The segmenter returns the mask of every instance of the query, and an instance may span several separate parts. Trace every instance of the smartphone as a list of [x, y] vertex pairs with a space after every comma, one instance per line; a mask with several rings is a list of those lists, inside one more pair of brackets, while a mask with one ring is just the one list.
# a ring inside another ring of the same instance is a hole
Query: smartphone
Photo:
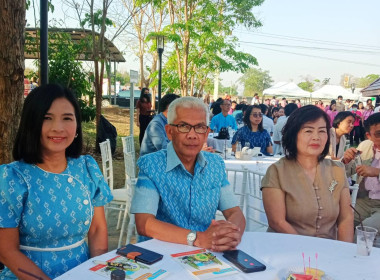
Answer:
[[116, 253], [120, 255], [126, 256], [128, 258], [133, 259], [139, 262], [150, 265], [161, 260], [164, 256], [160, 254], [147, 249], [142, 248], [135, 245], [129, 244], [127, 245], [122, 247], [118, 249], [117, 249]]
[[263, 271], [266, 269], [266, 266], [255, 259], [246, 253], [240, 250], [229, 250], [231, 251], [226, 251], [223, 253], [223, 257], [224, 257], [235, 265], [242, 271], [246, 273], [250, 273], [254, 272]]

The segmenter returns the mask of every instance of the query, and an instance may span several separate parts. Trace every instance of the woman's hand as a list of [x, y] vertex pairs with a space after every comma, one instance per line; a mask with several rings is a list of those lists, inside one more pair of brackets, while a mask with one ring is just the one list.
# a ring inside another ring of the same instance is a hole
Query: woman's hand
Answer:
[[361, 166], [357, 166], [356, 171], [358, 175], [365, 177], [378, 177], [380, 172], [380, 169], [371, 166], [359, 165]]

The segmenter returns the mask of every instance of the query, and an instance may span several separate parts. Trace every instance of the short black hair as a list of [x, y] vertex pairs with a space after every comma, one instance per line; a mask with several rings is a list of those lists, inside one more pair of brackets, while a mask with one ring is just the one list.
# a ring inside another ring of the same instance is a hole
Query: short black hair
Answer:
[[180, 97], [179, 96], [175, 94], [165, 94], [167, 95], [163, 96], [160, 102], [159, 106], [160, 112], [165, 112], [163, 111], [167, 110], [167, 109], [171, 102], [172, 102], [176, 99]]
[[[336, 104], [336, 100], [332, 99], [330, 103], [330, 106], [334, 104]], [[330, 107], [330, 109], [331, 109], [331, 108]]]
[[329, 151], [330, 139], [330, 132], [329, 134], [330, 126], [330, 120], [328, 116], [324, 111], [317, 107], [313, 105], [306, 105], [293, 112], [289, 117], [282, 131], [283, 135], [282, 139], [282, 143], [285, 153], [286, 159], [296, 159], [298, 150], [297, 149], [297, 136], [303, 125], [308, 122], [312, 122], [322, 118], [325, 120], [328, 138], [324, 149], [318, 159], [319, 161], [323, 160]]
[[342, 98], [343, 100], [343, 96], [341, 95], [340, 95], [336, 98], [340, 99], [338, 98]]
[[354, 114], [348, 111], [341, 111], [343, 112], [339, 112], [335, 117], [333, 121], [332, 127], [337, 128], [338, 128], [340, 123], [346, 119], [346, 118], [351, 116], [352, 117], [355, 119], [355, 118]]
[[376, 125], [380, 123], [380, 112], [370, 115], [364, 122], [364, 125], [366, 132], [369, 132], [371, 126]]
[[[261, 110], [261, 107], [258, 105], [251, 105], [246, 107], [249, 107], [247, 108], [243, 118], [243, 122], [247, 125], [250, 130], [252, 129], [251, 125], [250, 118], [251, 113], [254, 108]], [[261, 133], [263, 130], [263, 117], [262, 119], [258, 126], [258, 129]]]
[[289, 103], [291, 104], [287, 104], [284, 109], [285, 116], [289, 117], [291, 113], [297, 109], [298, 109], [298, 106], [294, 103]]
[[357, 104], [353, 104], [351, 107], [351, 108], [355, 108], [353, 107], [358, 108], [358, 105]]
[[144, 97], [148, 102], [149, 103], [151, 102], [151, 98], [149, 94], [143, 93], [141, 93], [139, 100], [141, 102], [143, 102]]
[[262, 114], [266, 114], [266, 113], [268, 109], [268, 107], [264, 104], [259, 104], [259, 105], [261, 109]]
[[82, 151], [83, 140], [82, 133], [80, 108], [74, 94], [68, 89], [56, 84], [43, 85], [32, 90], [26, 98], [24, 102], [20, 123], [13, 149], [13, 158], [16, 160], [23, 160], [27, 163], [34, 164], [43, 162], [41, 150], [41, 135], [42, 127], [45, 115], [55, 100], [59, 98], [65, 98], [71, 103], [74, 109], [77, 125], [77, 136], [71, 144], [66, 150], [66, 157], [70, 157], [75, 158], [79, 157]]

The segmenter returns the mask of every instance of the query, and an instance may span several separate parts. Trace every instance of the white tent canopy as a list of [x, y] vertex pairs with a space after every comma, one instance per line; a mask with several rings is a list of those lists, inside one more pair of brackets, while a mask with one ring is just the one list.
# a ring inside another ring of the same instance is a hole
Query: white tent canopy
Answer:
[[311, 93], [302, 89], [292, 82], [278, 82], [273, 86], [264, 90], [263, 92], [263, 96], [268, 95], [266, 96], [286, 97], [307, 98], [309, 98]]
[[311, 97], [314, 99], [337, 99], [340, 94], [343, 98], [344, 99], [357, 100], [362, 96], [357, 94], [353, 94], [351, 91], [344, 88], [338, 85], [324, 85], [324, 86], [317, 90], [313, 92], [312, 91]]

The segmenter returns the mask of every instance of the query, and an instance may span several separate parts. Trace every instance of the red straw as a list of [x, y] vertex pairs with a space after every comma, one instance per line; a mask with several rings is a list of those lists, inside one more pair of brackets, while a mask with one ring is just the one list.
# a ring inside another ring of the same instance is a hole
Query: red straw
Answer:
[[310, 268], [310, 255], [309, 258], [309, 273], [311, 271]]
[[316, 275], [317, 273], [316, 277], [318, 278], [319, 274], [318, 273], [318, 266], [317, 261], [318, 257], [318, 253], [315, 254], [316, 260]]

